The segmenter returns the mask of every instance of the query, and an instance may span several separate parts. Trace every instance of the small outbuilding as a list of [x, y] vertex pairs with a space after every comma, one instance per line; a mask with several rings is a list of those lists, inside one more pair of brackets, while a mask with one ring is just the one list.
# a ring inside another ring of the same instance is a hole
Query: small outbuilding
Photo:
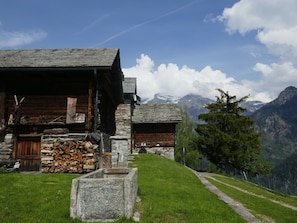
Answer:
[[133, 113], [132, 120], [132, 126], [133, 132], [132, 137], [132, 141], [134, 152], [139, 152], [156, 153], [164, 156], [171, 159], [174, 159], [174, 149], [176, 142], [176, 125], [183, 120], [182, 119], [180, 107], [176, 104], [142, 104], [136, 106]]

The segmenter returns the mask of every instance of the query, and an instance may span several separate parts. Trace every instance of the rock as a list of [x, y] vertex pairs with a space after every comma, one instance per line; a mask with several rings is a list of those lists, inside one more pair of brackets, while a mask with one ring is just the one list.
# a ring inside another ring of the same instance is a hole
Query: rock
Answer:
[[140, 220], [140, 213], [139, 212], [135, 212], [133, 216], [133, 220], [136, 222], [139, 222]]
[[4, 140], [6, 144], [13, 144], [14, 135], [12, 134], [6, 134]]

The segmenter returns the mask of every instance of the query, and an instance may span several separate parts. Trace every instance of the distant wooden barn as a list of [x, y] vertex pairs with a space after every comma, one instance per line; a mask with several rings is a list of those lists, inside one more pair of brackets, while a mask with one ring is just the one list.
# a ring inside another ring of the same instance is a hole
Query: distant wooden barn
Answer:
[[170, 159], [174, 159], [174, 154], [176, 127], [177, 124], [182, 121], [181, 113], [180, 108], [177, 104], [142, 104], [136, 106], [132, 118], [132, 127], [133, 131], [132, 138], [133, 148], [138, 151], [144, 150], [146, 152], [162, 154]]
[[0, 129], [3, 135], [7, 133], [13, 133], [16, 138], [14, 145], [14, 159], [22, 159], [22, 167], [39, 166], [40, 162], [40, 139], [44, 132], [50, 129], [66, 129], [70, 133], [91, 133], [103, 132], [110, 135], [114, 135], [116, 130], [115, 119], [115, 112], [118, 105], [124, 101], [122, 84], [123, 78], [120, 62], [119, 49], [42, 49], [40, 50], [0, 50]]

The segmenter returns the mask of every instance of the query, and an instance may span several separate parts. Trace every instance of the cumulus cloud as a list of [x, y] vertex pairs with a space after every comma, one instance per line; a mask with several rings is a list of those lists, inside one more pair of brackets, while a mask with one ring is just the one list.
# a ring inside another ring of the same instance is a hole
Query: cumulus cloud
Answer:
[[297, 40], [296, 36], [297, 32], [297, 1], [293, 0], [241, 0], [235, 4], [230, 8], [225, 8], [222, 14], [217, 18], [221, 21], [225, 23], [226, 29], [229, 33], [233, 33], [238, 32], [243, 35], [251, 31], [257, 31], [256, 38], [268, 48], [269, 52], [279, 57], [284, 60], [289, 60], [293, 61], [297, 59]]
[[279, 57], [280, 60], [270, 64], [266, 64], [259, 62], [254, 66], [254, 70], [260, 74], [260, 81], [256, 82], [245, 80], [241, 82], [249, 88], [256, 89], [258, 93], [253, 94], [255, 98], [266, 98], [266, 100], [275, 98], [280, 91], [289, 85], [297, 86], [297, 82], [296, 78], [297, 74], [296, 62], [297, 56], [297, 13], [297, 1], [293, 0], [241, 0], [229, 8], [225, 8], [222, 14], [217, 18], [222, 22], [224, 22], [227, 31], [231, 34], [238, 32], [243, 35], [251, 31], [255, 31], [256, 39], [266, 47], [269, 53]]
[[34, 42], [38, 41], [44, 38], [46, 38], [47, 34], [47, 33], [41, 30], [24, 32], [13, 32], [2, 30], [0, 28], [0, 48], [7, 48], [16, 47], [33, 43]]
[[[225, 8], [222, 14], [217, 18], [224, 23], [227, 31], [231, 34], [239, 33], [244, 36], [246, 33], [254, 31], [256, 39], [268, 49], [268, 52], [280, 58], [280, 60], [270, 64], [266, 64], [261, 62], [256, 63], [253, 70], [260, 75], [257, 81], [247, 79], [243, 80], [236, 80], [219, 70], [215, 70], [211, 67], [207, 65], [200, 71], [190, 68], [186, 66], [180, 67], [172, 63], [155, 66], [153, 60], [147, 55], [141, 55], [134, 67], [123, 69], [126, 76], [137, 77], [139, 95], [144, 98], [151, 98], [157, 93], [179, 97], [192, 93], [209, 98], [214, 98], [219, 93], [215, 90], [219, 88], [239, 97], [250, 95], [248, 100], [259, 100], [264, 102], [268, 102], [276, 98], [281, 91], [290, 85], [297, 86], [297, 70], [296, 66], [297, 52], [297, 0], [241, 0], [229, 8]], [[254, 58], [257, 58], [257, 54], [253, 54]], [[211, 16], [205, 20], [210, 21]]]
[[180, 67], [177, 65], [172, 63], [155, 66], [154, 62], [148, 55], [142, 54], [136, 61], [136, 65], [129, 68], [123, 68], [124, 75], [127, 77], [136, 77], [137, 81], [138, 95], [144, 99], [152, 99], [155, 94], [170, 95], [178, 98], [190, 94], [194, 94], [213, 99], [218, 95], [217, 88], [221, 89], [239, 97], [250, 95], [250, 99], [255, 100], [259, 100], [267, 102], [271, 100], [270, 95], [264, 92], [259, 92], [253, 88], [254, 86], [252, 83], [247, 81], [239, 82], [233, 78], [228, 76], [220, 70], [215, 70], [209, 66], [205, 66], [202, 70], [198, 71], [185, 66]]

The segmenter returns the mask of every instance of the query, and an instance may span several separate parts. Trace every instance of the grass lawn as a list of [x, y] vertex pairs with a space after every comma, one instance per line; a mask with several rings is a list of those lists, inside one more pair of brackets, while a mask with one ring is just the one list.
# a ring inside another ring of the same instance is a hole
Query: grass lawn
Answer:
[[[136, 204], [135, 208], [140, 214], [140, 222], [145, 223], [169, 222], [188, 223], [194, 222], [211, 223], [215, 222], [218, 223], [238, 223], [245, 222], [227, 205], [204, 187], [196, 176], [189, 170], [180, 164], [157, 155], [153, 155], [143, 154], [136, 157], [136, 161], [131, 164], [131, 167], [138, 167], [138, 180], [139, 188], [138, 192], [141, 202]], [[69, 215], [70, 198], [71, 180], [79, 176], [72, 174], [28, 174], [11, 173], [7, 174], [0, 174], [0, 223], [31, 223], [42, 222], [40, 223], [55, 222], [61, 223], [68, 222], [82, 222], [80, 221], [71, 219]], [[117, 223], [126, 223], [133, 222], [131, 219], [120, 219]]]
[[291, 196], [275, 191], [270, 190], [252, 183], [231, 177], [217, 176], [214, 178], [217, 179], [221, 181], [232, 185], [249, 191], [255, 194], [263, 196], [267, 198], [286, 203], [293, 206], [297, 207], [297, 201], [296, 197]]
[[136, 157], [136, 161], [131, 165], [138, 168], [139, 190], [139, 195], [141, 199], [141, 203], [140, 212], [142, 212], [140, 222], [181, 222], [194, 223], [201, 222], [205, 223], [209, 222], [213, 223], [228, 222], [228, 223], [235, 222], [237, 223], [244, 222], [230, 207], [206, 189], [195, 175], [189, 170], [180, 164], [157, 155], [142, 154]]
[[78, 175], [64, 174], [28, 174], [10, 173], [8, 174], [0, 174], [0, 222], [3, 223], [51, 223], [55, 222], [59, 223], [74, 222], [82, 222], [73, 220], [69, 216], [70, 196], [71, 182], [73, 178], [78, 177]]
[[283, 223], [297, 223], [297, 211], [272, 202], [267, 199], [272, 199], [277, 201], [281, 201], [292, 205], [296, 203], [297, 199], [292, 197], [287, 196], [279, 193], [273, 193], [266, 190], [255, 185], [238, 180], [229, 178], [219, 177], [214, 177], [217, 179], [229, 184], [236, 186], [254, 193], [258, 195], [264, 196], [265, 198], [258, 197], [247, 193], [242, 192], [238, 190], [216, 181], [211, 179], [208, 179], [210, 182], [222, 191], [234, 199], [240, 202], [247, 208], [257, 217], [264, 220], [270, 219], [269, 223], [270, 222]]

